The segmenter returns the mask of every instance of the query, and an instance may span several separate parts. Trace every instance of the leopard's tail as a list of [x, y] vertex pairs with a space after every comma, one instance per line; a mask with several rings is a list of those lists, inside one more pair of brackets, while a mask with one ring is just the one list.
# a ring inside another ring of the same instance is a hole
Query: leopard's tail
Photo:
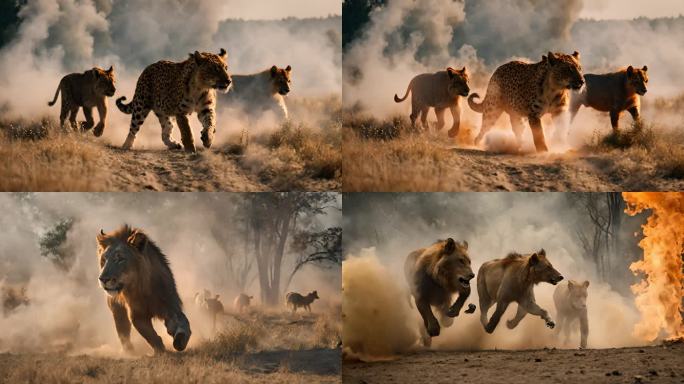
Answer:
[[483, 105], [484, 101], [480, 103], [479, 104], [474, 101], [475, 98], [479, 99], [480, 97], [478, 93], [472, 93], [468, 98], [468, 103], [471, 109], [475, 111], [475, 112], [482, 113], [484, 112], [484, 108]]
[[132, 114], [133, 112], [133, 101], [127, 104], [124, 104], [123, 101], [127, 99], [124, 95], [116, 100], [116, 104], [119, 110], [124, 113], [127, 114]]
[[57, 99], [62, 87], [62, 84], [63, 80], [61, 80], [58, 86], [54, 96], [53, 100], [48, 102], [48, 106], [54, 106], [55, 102], [56, 104]]
[[407, 98], [409, 93], [412, 89], [413, 85], [413, 79], [409, 84], [406, 91], [405, 96], [404, 94], [403, 98], [399, 98], [397, 94], [394, 95], [394, 101], [397, 103], [399, 103], [403, 101]]

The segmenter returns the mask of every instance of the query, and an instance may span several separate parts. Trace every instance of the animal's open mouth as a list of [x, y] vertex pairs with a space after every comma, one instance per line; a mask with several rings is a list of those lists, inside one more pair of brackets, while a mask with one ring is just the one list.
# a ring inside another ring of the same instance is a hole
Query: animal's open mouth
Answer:
[[467, 288], [470, 287], [470, 281], [467, 279], [461, 277], [457, 280], [461, 283], [461, 285]]

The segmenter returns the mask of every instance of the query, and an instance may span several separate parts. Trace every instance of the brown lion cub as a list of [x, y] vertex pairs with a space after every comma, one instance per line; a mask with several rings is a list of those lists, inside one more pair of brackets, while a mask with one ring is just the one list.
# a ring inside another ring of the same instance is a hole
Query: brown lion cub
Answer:
[[[431, 337], [440, 335], [440, 323], [445, 327], [449, 327], [453, 322], [453, 318], [457, 316], [471, 292], [470, 282], [474, 277], [471, 267], [471, 261], [468, 254], [468, 244], [465, 240], [461, 243], [456, 242], [451, 238], [440, 240], [428, 247], [419, 249], [412, 252], [407, 256], [404, 267], [405, 274], [411, 293], [415, 300], [416, 306], [422, 317], [427, 335], [423, 334], [423, 342], [428, 345]], [[465, 313], [473, 313], [476, 307], [471, 303]], [[439, 322], [433, 313], [432, 306], [436, 309], [440, 318]], [[458, 300], [451, 304], [452, 296], [458, 292]]]
[[580, 282], [568, 280], [567, 284], [562, 284], [558, 285], [554, 292], [553, 297], [557, 312], [557, 322], [558, 320], [557, 336], [564, 329], [565, 342], [569, 340], [570, 326], [575, 320], [579, 320], [580, 332], [580, 348], [586, 348], [588, 335], [589, 332], [586, 301], [587, 297], [587, 289], [590, 284], [589, 281]]
[[97, 237], [100, 272], [99, 280], [101, 286], [107, 293], [107, 303], [113, 315], [117, 332], [124, 349], [128, 352], [134, 350], [130, 341], [131, 323], [154, 350], [155, 354], [164, 352], [165, 348], [161, 338], [155, 331], [152, 325], [152, 318], [163, 319], [168, 334], [173, 336], [173, 347], [180, 352], [187, 346], [191, 333], [189, 322], [183, 311], [182, 302], [177, 292], [175, 281], [166, 257], [158, 247], [140, 229], [133, 229], [126, 225], [111, 234], [106, 234], [102, 231]]
[[581, 106], [587, 106], [603, 112], [609, 112], [610, 116], [612, 129], [617, 133], [619, 117], [622, 111], [628, 110], [635, 122], [639, 122], [640, 116], [640, 96], [645, 95], [647, 91], [646, 84], [648, 83], [647, 66], [639, 70], [631, 66], [616, 72], [605, 74], [585, 74], [586, 86], [583, 90], [572, 95], [570, 111], [572, 122]]
[[445, 70], [432, 73], [426, 73], [415, 76], [410, 82], [403, 98], [399, 98], [395, 93], [394, 102], [399, 103], [405, 100], [411, 91], [412, 111], [410, 115], [411, 123], [414, 128], [416, 119], [420, 116], [423, 130], [428, 130], [427, 117], [430, 108], [434, 107], [437, 118], [437, 131], [441, 130], [445, 124], [444, 117], [446, 109], [449, 109], [453, 118], [453, 123], [451, 128], [448, 132], [449, 137], [456, 137], [459, 133], [461, 109], [460, 104], [460, 96], [468, 96], [470, 89], [468, 85], [468, 74], [465, 67], [459, 70], [449, 67]]
[[250, 305], [250, 303], [253, 298], [254, 297], [243, 293], [241, 293], [235, 298], [233, 303], [234, 307], [239, 313], [243, 313], [243, 311], [248, 310]]
[[95, 136], [101, 136], [106, 125], [107, 107], [107, 98], [115, 95], [115, 80], [113, 66], [106, 70], [96, 67], [82, 73], [73, 73], [65, 76], [61, 79], [52, 101], [48, 102], [49, 107], [54, 105], [60, 92], [62, 99], [60, 118], [60, 126], [64, 128], [64, 122], [68, 118], [73, 131], [77, 130], [76, 117], [79, 109], [82, 108], [86, 120], [82, 127], [85, 132], [94, 126], [93, 107], [97, 108], [100, 120], [93, 131]]
[[[518, 302], [517, 312], [514, 318], [507, 321], [508, 329], [514, 329], [527, 313], [539, 316], [544, 320], [549, 328], [554, 328], [555, 324], [548, 315], [547, 311], [538, 306], [535, 301], [533, 286], [541, 282], [547, 282], [555, 285], [563, 279], [562, 275], [553, 267], [546, 257], [545, 249], [530, 255], [522, 255], [515, 253], [510, 253], [507, 257], [486, 262], [479, 269], [477, 280], [477, 286], [480, 303], [481, 316], [480, 320], [486, 332], [491, 333], [495, 330], [502, 316], [511, 302]], [[490, 320], [487, 322], [487, 311], [496, 302], [496, 309]]]
[[310, 306], [314, 300], [319, 298], [317, 291], [313, 291], [305, 296], [295, 292], [289, 292], [286, 296], [286, 301], [287, 305], [291, 307], [293, 314], [296, 312], [297, 308], [301, 307], [307, 309], [310, 314], [311, 310]]

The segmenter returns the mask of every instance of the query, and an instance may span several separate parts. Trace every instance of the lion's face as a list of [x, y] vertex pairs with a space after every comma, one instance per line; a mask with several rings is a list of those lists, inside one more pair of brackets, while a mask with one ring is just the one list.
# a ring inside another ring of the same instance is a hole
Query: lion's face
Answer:
[[126, 242], [114, 237], [107, 237], [103, 232], [97, 237], [98, 243], [98, 256], [100, 268], [100, 274], [99, 279], [101, 287], [111, 296], [115, 296], [134, 282], [137, 269], [137, 263], [141, 256], [139, 254], [144, 246], [146, 240], [145, 235], [139, 232], [133, 232]]
[[228, 92], [232, 83], [232, 79], [228, 71], [227, 60], [227, 53], [222, 47], [219, 54], [206, 53], [200, 53], [197, 51], [190, 55], [195, 61], [198, 67], [198, 78], [202, 86], [206, 88], [212, 88], [224, 93]]
[[641, 69], [636, 69], [631, 66], [627, 67], [627, 76], [628, 86], [636, 93], [641, 96], [645, 95], [647, 91], [646, 85], [648, 82], [648, 78], [647, 71], [649, 67], [645, 66]]
[[569, 297], [572, 307], [579, 310], [586, 308], [586, 301], [588, 296], [587, 289], [589, 285], [589, 281], [585, 281], [582, 283], [580, 283], [569, 280], [568, 283], [569, 293]]
[[553, 285], [557, 284], [564, 278], [552, 265], [548, 260], [544, 249], [541, 249], [540, 251], [531, 255], [529, 259], [530, 274], [532, 277], [535, 283], [540, 282], [547, 282]]
[[460, 70], [449, 67], [446, 70], [449, 79], [448, 90], [449, 95], [453, 97], [462, 96], [468, 96], [470, 89], [468, 83], [469, 78], [465, 66]]
[[291, 66], [289, 65], [283, 69], [273, 65], [270, 70], [272, 89], [273, 93], [276, 93], [284, 96], [288, 94], [291, 90], [290, 86], [291, 82]]
[[470, 289], [470, 282], [475, 276], [471, 267], [471, 261], [468, 252], [468, 244], [465, 240], [462, 243], [456, 242], [449, 237], [446, 241], [442, 242], [441, 257], [437, 264], [437, 272], [444, 284], [448, 285], [449, 289], [457, 291], [464, 291]]
[[580, 56], [578, 52], [574, 52], [572, 55], [560, 54], [555, 54], [549, 51], [547, 58], [551, 71], [551, 80], [558, 88], [579, 90], [584, 84], [584, 79], [582, 73], [582, 69], [579, 60]]
[[108, 97], [112, 97], [115, 93], [116, 90], [115, 85], [115, 78], [112, 66], [107, 71], [96, 67], [92, 69], [92, 71], [95, 78], [95, 93], [99, 95], [103, 95]]

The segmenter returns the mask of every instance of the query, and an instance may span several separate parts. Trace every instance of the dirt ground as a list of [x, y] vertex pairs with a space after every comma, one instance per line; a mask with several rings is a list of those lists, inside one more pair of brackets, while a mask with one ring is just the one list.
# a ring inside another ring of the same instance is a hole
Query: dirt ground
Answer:
[[341, 379], [341, 351], [339, 347], [341, 320], [338, 307], [331, 307], [317, 313], [307, 314], [268, 310], [255, 310], [247, 314], [226, 313], [218, 321], [216, 333], [202, 335], [202, 328], [210, 327], [210, 319], [196, 320], [190, 346], [183, 352], [168, 352], [161, 356], [148, 356], [152, 352], [146, 344], [138, 343], [134, 355], [124, 355], [120, 352], [108, 352], [109, 356], [100, 356], [96, 351], [86, 355], [73, 350], [60, 352], [32, 353], [0, 353], [0, 383], [216, 383], [339, 383]]
[[680, 343], [675, 345], [608, 349], [570, 350], [545, 349], [541, 350], [452, 352], [442, 351], [426, 351], [403, 356], [396, 360], [370, 363], [355, 361], [344, 361], [342, 368], [343, 383], [354, 384], [398, 383], [476, 383], [480, 384], [493, 383], [633, 383], [684, 383], [684, 344]]

